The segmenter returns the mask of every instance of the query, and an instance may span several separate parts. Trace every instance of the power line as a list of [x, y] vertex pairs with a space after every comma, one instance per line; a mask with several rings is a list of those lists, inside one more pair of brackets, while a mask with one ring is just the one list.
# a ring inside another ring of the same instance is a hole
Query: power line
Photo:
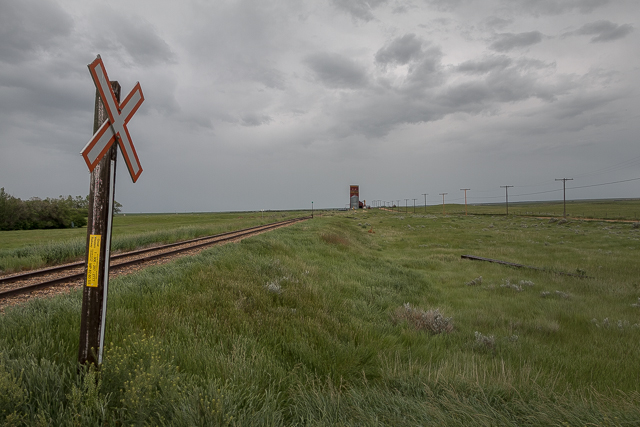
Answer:
[[608, 172], [615, 169], [622, 167], [631, 166], [636, 163], [640, 163], [640, 156], [638, 156], [633, 158], [604, 168], [598, 169], [592, 171], [577, 175], [574, 177], [580, 178], [584, 177]]
[[594, 187], [607, 185], [619, 183], [634, 181], [640, 180], [640, 178], [636, 178], [632, 179], [617, 181], [605, 183], [582, 186], [574, 187], [569, 187], [569, 189], [576, 189]]

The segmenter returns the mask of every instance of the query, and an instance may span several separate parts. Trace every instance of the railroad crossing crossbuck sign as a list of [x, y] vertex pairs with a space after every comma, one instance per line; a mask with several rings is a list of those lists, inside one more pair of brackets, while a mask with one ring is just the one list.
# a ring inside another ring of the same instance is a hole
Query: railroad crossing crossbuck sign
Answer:
[[105, 107], [108, 118], [94, 135], [81, 152], [91, 172], [117, 139], [134, 184], [142, 172], [142, 168], [128, 130], [127, 125], [131, 118], [143, 102], [144, 98], [139, 81], [122, 103], [118, 103], [107, 75], [102, 59], [99, 56], [88, 66], [92, 77]]

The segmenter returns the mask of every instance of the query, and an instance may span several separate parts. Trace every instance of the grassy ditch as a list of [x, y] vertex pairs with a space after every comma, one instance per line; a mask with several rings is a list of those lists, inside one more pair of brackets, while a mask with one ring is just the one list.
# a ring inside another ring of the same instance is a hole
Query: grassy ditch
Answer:
[[[636, 425], [640, 417], [640, 264], [640, 230], [629, 224], [554, 222], [523, 218], [402, 215], [380, 212], [334, 213], [233, 244], [212, 248], [194, 256], [111, 281], [105, 362], [100, 372], [76, 373], [81, 298], [78, 292], [7, 309], [0, 317], [0, 421], [12, 425], [399, 425], [618, 425]], [[565, 271], [583, 271], [592, 278], [579, 278], [459, 259], [465, 253]]]

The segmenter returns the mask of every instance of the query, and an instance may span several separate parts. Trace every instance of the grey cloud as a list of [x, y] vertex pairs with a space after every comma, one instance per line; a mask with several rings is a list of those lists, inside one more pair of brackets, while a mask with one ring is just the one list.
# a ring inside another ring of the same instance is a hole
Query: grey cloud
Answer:
[[287, 52], [293, 49], [296, 39], [289, 36], [296, 22], [292, 22], [290, 9], [296, 6], [280, 2], [254, 2], [241, 1], [224, 3], [216, 2], [207, 2], [200, 5], [197, 13], [190, 22], [191, 31], [185, 35], [184, 45], [189, 47], [185, 59], [207, 70], [213, 80], [220, 85], [237, 83], [258, 82], [271, 89], [283, 90], [287, 88], [287, 74], [281, 70], [280, 58]]
[[600, 20], [591, 23], [587, 23], [574, 32], [565, 34], [568, 35], [572, 34], [581, 35], [592, 35], [591, 41], [592, 43], [613, 41], [625, 37], [633, 31], [633, 27], [629, 24], [618, 25], [606, 20]]
[[463, 111], [468, 113], [475, 112], [479, 112], [485, 108], [487, 104], [493, 97], [491, 89], [487, 83], [482, 81], [473, 81], [460, 84], [456, 86], [450, 87], [438, 97], [438, 102], [449, 109]]
[[408, 76], [409, 89], [413, 91], [417, 89], [422, 89], [439, 85], [443, 82], [445, 78], [442, 72], [442, 65], [441, 63], [443, 54], [439, 47], [432, 46], [422, 53], [422, 57], [419, 63], [412, 67]]
[[1, 62], [16, 63], [20, 62], [38, 51], [46, 49], [58, 42], [60, 38], [66, 37], [72, 32], [73, 20], [56, 3], [45, 1], [23, 0], [1, 0], [0, 5], [0, 58]]
[[254, 113], [246, 113], [241, 118], [241, 124], [244, 126], [252, 127], [270, 123], [273, 119], [267, 115], [262, 115]]
[[[7, 117], [13, 115], [25, 115], [38, 118], [39, 121], [51, 118], [56, 121], [67, 116], [71, 116], [83, 110], [86, 105], [85, 89], [89, 89], [89, 93], [94, 94], [93, 85], [85, 64], [67, 63], [63, 65], [44, 60], [36, 62], [37, 66], [26, 67], [21, 64], [0, 64], [0, 116]], [[82, 83], [78, 83], [78, 69], [86, 74], [86, 80]], [[57, 67], [61, 68], [55, 72], [51, 71]]]
[[586, 14], [591, 12], [596, 9], [609, 3], [611, 0], [505, 0], [505, 3], [517, 10], [525, 11], [537, 15], [557, 15], [574, 11]]
[[456, 71], [468, 74], [484, 74], [497, 69], [498, 70], [504, 69], [511, 65], [513, 61], [508, 57], [504, 55], [498, 56], [490, 56], [478, 61], [473, 60], [464, 62], [455, 67]]
[[[405, 83], [406, 83], [405, 90], [414, 91], [420, 91], [426, 88], [435, 86], [439, 84], [443, 81], [442, 68], [441, 62], [443, 55], [439, 47], [429, 45], [429, 42], [425, 42], [421, 40], [414, 34], [408, 34], [395, 39], [385, 46], [377, 51], [374, 59], [377, 63], [385, 66], [391, 64], [405, 65], [409, 64], [409, 68]], [[423, 50], [424, 45], [428, 48]]]
[[415, 34], [407, 34], [394, 40], [389, 44], [378, 51], [375, 56], [376, 62], [383, 64], [391, 63], [406, 64], [410, 61], [422, 55], [422, 42], [417, 38]]
[[340, 109], [329, 113], [337, 118], [333, 131], [336, 137], [344, 137], [356, 133], [371, 138], [382, 137], [401, 124], [416, 124], [439, 120], [453, 113], [480, 114], [497, 114], [503, 105], [516, 103], [535, 98], [551, 104], [588, 84], [575, 76], [559, 76], [552, 81], [540, 81], [541, 74], [556, 64], [527, 58], [513, 60], [503, 55], [490, 56], [476, 60], [466, 61], [456, 67], [449, 68], [453, 72], [462, 73], [472, 80], [446, 84], [448, 76], [441, 63], [442, 52], [434, 47], [423, 52], [421, 60], [414, 64], [407, 78], [408, 82], [400, 87], [382, 86], [341, 97]]
[[494, 30], [502, 30], [515, 21], [512, 19], [505, 19], [494, 16], [487, 18], [482, 22], [483, 26], [487, 27]]
[[495, 41], [488, 47], [491, 49], [501, 52], [505, 52], [517, 48], [527, 47], [541, 42], [543, 35], [537, 31], [531, 31], [533, 32], [516, 33], [518, 34], [510, 33], [505, 33], [499, 34], [495, 37]]
[[493, 108], [499, 103], [511, 103], [538, 96], [538, 90], [535, 84], [535, 79], [530, 76], [523, 75], [513, 68], [502, 70], [490, 74], [483, 80], [472, 81], [449, 87], [437, 97], [437, 102], [451, 111], [474, 113]]
[[366, 21], [370, 21], [374, 19], [374, 16], [372, 10], [389, 0], [332, 0], [335, 7], [348, 13], [355, 19]]
[[605, 95], [597, 93], [587, 93], [570, 97], [566, 100], [559, 102], [555, 109], [554, 116], [556, 120], [560, 120], [572, 118], [600, 109], [616, 99], [616, 97], [609, 95]]
[[312, 70], [320, 81], [328, 87], [337, 88], [359, 88], [365, 86], [367, 82], [367, 77], [363, 68], [351, 60], [345, 57], [335, 53], [319, 53], [308, 56], [304, 61]]
[[550, 63], [549, 62], [545, 62], [541, 60], [528, 58], [521, 58], [516, 61], [517, 66], [521, 69], [541, 70], [542, 69], [553, 69], [557, 65], [555, 61]]
[[274, 68], [262, 67], [259, 66], [251, 69], [253, 70], [250, 74], [251, 79], [260, 82], [269, 88], [284, 90], [286, 87], [286, 82], [285, 75], [279, 70]]
[[455, 9], [460, 6], [463, 0], [425, 0], [428, 4], [440, 11], [451, 11]]
[[175, 56], [168, 45], [160, 36], [154, 27], [141, 18], [119, 13], [107, 7], [100, 9], [100, 20], [94, 23], [99, 33], [94, 39], [94, 43], [100, 52], [111, 52], [122, 57], [122, 53], [126, 54], [132, 63], [144, 66], [151, 66], [175, 62]]
[[217, 74], [222, 76], [229, 81], [247, 80], [260, 83], [269, 88], [274, 89], [282, 90], [286, 89], [287, 82], [285, 74], [281, 71], [275, 68], [268, 67], [261, 63], [257, 62], [255, 58], [238, 57], [240, 58], [230, 58], [229, 62], [225, 63], [226, 69], [215, 70]]
[[445, 113], [436, 105], [423, 97], [412, 98], [397, 92], [381, 92], [371, 96], [361, 98], [357, 100], [353, 99], [341, 104], [336, 114], [341, 118], [334, 127], [332, 131], [336, 137], [344, 137], [355, 134], [360, 134], [370, 138], [384, 137], [393, 129], [402, 123], [415, 124], [437, 120], [443, 117]]

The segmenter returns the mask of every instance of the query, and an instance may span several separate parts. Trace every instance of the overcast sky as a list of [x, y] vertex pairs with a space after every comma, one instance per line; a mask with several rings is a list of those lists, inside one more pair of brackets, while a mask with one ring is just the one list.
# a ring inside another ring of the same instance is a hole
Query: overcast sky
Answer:
[[144, 171], [134, 185], [120, 156], [115, 197], [127, 212], [183, 212], [305, 208], [344, 207], [349, 203], [349, 184], [360, 184], [361, 199], [423, 203], [427, 192], [429, 205], [443, 202], [439, 193], [447, 193], [446, 202], [463, 203], [465, 187], [470, 203], [504, 201], [504, 185], [510, 185], [509, 201], [562, 199], [562, 183], [554, 180], [567, 177], [567, 199], [640, 197], [640, 30], [639, 0], [187, 0], [111, 0], [102, 4], [80, 0], [0, 0], [0, 188], [19, 198], [87, 195], [90, 172], [79, 153], [92, 136], [95, 88], [87, 67], [100, 53], [110, 79], [120, 81], [124, 97], [139, 80], [146, 100], [128, 125]]

